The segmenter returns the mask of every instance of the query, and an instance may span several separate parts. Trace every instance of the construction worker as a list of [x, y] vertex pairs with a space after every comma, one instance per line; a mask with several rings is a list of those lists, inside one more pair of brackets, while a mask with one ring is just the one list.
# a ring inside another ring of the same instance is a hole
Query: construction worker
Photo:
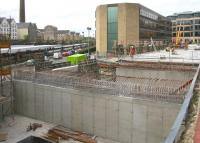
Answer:
[[130, 53], [129, 54], [133, 60], [133, 55], [134, 57], [136, 50], [135, 52], [135, 48], [132, 44], [132, 46], [130, 46]]

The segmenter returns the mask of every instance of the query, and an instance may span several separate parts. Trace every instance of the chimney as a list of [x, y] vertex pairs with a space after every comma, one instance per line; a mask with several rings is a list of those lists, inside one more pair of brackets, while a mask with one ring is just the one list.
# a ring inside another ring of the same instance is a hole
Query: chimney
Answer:
[[25, 0], [20, 0], [20, 8], [19, 21], [21, 23], [25, 23]]

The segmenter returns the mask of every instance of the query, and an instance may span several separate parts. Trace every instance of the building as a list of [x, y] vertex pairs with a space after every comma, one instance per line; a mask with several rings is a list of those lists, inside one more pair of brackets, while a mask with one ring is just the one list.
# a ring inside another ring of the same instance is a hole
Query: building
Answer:
[[20, 0], [20, 5], [19, 18], [19, 22], [21, 23], [25, 23], [25, 0]]
[[75, 33], [75, 40], [78, 41], [82, 38], [80, 38], [80, 33]]
[[30, 42], [35, 42], [37, 38], [37, 25], [34, 23], [18, 23], [17, 26], [18, 27], [17, 32], [18, 36], [18, 40], [26, 40]]
[[44, 29], [38, 29], [37, 32], [37, 41], [44, 41]]
[[58, 32], [57, 27], [51, 25], [47, 25], [44, 29], [44, 39], [45, 41], [52, 40], [56, 41], [57, 39], [57, 30]]
[[75, 32], [71, 31], [70, 34], [70, 38], [69, 36], [70, 40], [70, 41], [74, 42], [75, 38]]
[[70, 31], [68, 30], [58, 30], [57, 33], [57, 41], [61, 42], [62, 41], [67, 41], [68, 40], [68, 36]]
[[134, 42], [142, 40], [150, 40], [151, 37], [157, 40], [170, 39], [171, 33], [171, 22], [165, 17], [139, 4], [133, 3], [120, 3], [116, 4], [113, 4], [101, 5], [96, 8], [96, 47], [98, 52], [101, 53], [112, 52], [114, 43], [122, 44], [122, 45], [126, 46], [133, 43]]
[[[4, 35], [11, 36], [12, 41], [13, 40], [16, 40], [17, 38], [17, 25], [14, 19], [8, 19], [3, 17], [2, 19], [0, 16], [0, 34]], [[10, 34], [12, 35], [9, 35]]]
[[170, 18], [172, 22], [172, 36], [173, 41], [175, 41], [178, 33], [180, 33], [179, 38], [183, 40], [184, 41], [188, 40], [189, 41], [198, 42], [199, 44], [200, 40], [200, 12], [184, 12], [180, 13], [176, 13], [170, 16], [167, 17]]

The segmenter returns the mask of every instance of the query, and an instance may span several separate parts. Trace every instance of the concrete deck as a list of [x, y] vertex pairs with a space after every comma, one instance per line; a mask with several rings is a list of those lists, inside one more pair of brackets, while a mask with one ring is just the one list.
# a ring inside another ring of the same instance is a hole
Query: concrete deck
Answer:
[[141, 54], [137, 54], [132, 57], [127, 55], [127, 56], [124, 55], [117, 57], [101, 58], [97, 60], [109, 62], [116, 62], [120, 60], [135, 61], [152, 62], [164, 62], [181, 63], [200, 63], [200, 50], [192, 50], [176, 49], [175, 52], [175, 54], [170, 53], [172, 52], [167, 52], [164, 50], [152, 52], [149, 52]]
[[122, 57], [122, 59], [130, 61], [143, 61], [160, 62], [168, 62], [185, 63], [200, 63], [200, 50], [192, 50], [176, 49], [175, 52], [175, 54], [173, 54], [170, 52], [166, 52], [165, 50], [153, 52], [146, 53], [142, 54], [138, 54], [133, 57], [133, 58], [129, 56], [125, 57]]

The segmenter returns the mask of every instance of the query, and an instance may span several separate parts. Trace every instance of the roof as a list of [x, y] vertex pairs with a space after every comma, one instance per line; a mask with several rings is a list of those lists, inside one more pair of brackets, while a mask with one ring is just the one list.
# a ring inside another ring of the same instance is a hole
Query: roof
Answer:
[[5, 18], [4, 17], [0, 17], [0, 25], [1, 23]]
[[[153, 10], [145, 6], [140, 4], [141, 3], [133, 3], [126, 2], [122, 3], [116, 3], [104, 4], [102, 5], [113, 6], [123, 4], [127, 4], [131, 5], [129, 4], [136, 5], [138, 7], [140, 8], [138, 9], [142, 8], [147, 10], [154, 14], [159, 15], [157, 16], [164, 18], [162, 19], [170, 20], [165, 16], [164, 16]], [[99, 6], [101, 6], [100, 4]], [[98, 6], [97, 5], [97, 7], [98, 7]]]
[[10, 24], [12, 21], [16, 21], [12, 18], [7, 19], [7, 20]]
[[68, 34], [69, 32], [69, 30], [59, 30], [58, 29], [57, 34]]
[[51, 28], [57, 29], [58, 28], [52, 25], [48, 25], [44, 27], [44, 29]]
[[36, 24], [34, 23], [17, 23], [17, 27], [20, 28], [29, 28], [29, 26], [33, 26], [37, 28]]
[[172, 15], [170, 15], [170, 17], [173, 16], [185, 15], [190, 14], [200, 13], [200, 11], [192, 12], [194, 11], [185, 11], [183, 12], [175, 13]]

